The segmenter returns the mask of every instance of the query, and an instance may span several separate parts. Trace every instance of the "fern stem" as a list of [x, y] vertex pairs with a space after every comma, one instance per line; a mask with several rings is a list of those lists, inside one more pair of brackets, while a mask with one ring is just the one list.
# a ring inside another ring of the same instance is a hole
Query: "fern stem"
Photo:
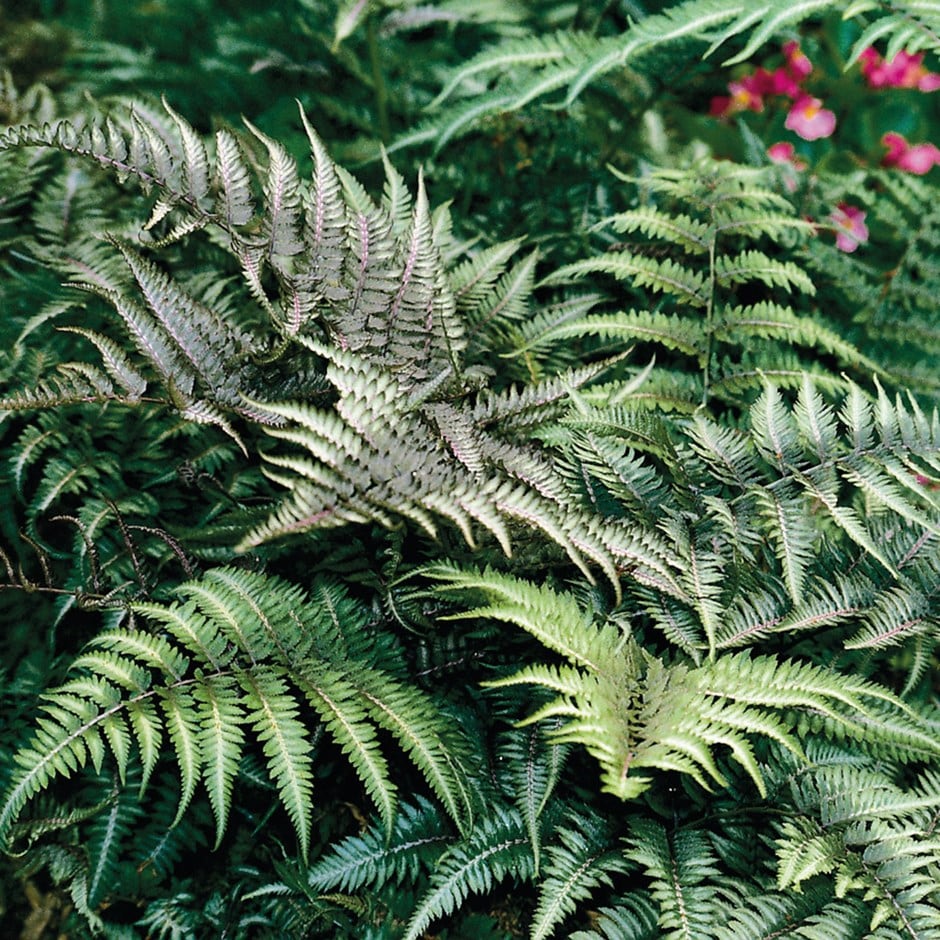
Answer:
[[381, 65], [378, 40], [374, 14], [370, 11], [367, 20], [367, 36], [368, 50], [374, 88], [376, 109], [378, 117], [380, 136], [383, 143], [388, 143], [390, 139], [390, 126], [388, 108], [388, 96], [387, 87]]

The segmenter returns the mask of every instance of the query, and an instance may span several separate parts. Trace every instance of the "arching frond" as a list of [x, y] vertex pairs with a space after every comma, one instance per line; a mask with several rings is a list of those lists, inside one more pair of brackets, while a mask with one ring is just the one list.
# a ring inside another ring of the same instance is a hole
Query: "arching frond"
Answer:
[[8, 786], [0, 815], [0, 833], [8, 841], [11, 827], [29, 800], [49, 787], [56, 778], [72, 776], [89, 765], [99, 772], [109, 754], [122, 781], [137, 758], [144, 770], [143, 789], [155, 765], [163, 736], [173, 747], [180, 777], [179, 822], [202, 782], [215, 815], [217, 843], [225, 832], [239, 765], [247, 742], [255, 741], [265, 757], [267, 773], [295, 829], [302, 854], [306, 852], [311, 830], [314, 734], [301, 709], [302, 700], [311, 705], [352, 764], [390, 832], [396, 803], [396, 787], [376, 735], [376, 726], [390, 730], [462, 827], [470, 818], [472, 802], [458, 755], [464, 747], [459, 731], [435, 710], [426, 694], [405, 685], [366, 660], [348, 659], [349, 649], [337, 648], [336, 633], [327, 632], [316, 655], [312, 654], [318, 630], [333, 626], [332, 615], [318, 608], [315, 600], [279, 579], [232, 569], [215, 569], [179, 590], [188, 602], [137, 604], [136, 614], [164, 626], [163, 636], [136, 629], [111, 630], [73, 663], [74, 677], [45, 697], [45, 717], [36, 724], [31, 738], [20, 750], [20, 767]]

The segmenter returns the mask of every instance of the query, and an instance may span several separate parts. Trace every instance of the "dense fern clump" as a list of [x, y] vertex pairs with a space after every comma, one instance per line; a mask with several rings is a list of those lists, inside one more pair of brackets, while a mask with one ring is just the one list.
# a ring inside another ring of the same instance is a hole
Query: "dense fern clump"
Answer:
[[[0, 912], [70, 936], [452, 938], [755, 940], [783, 934], [820, 940], [940, 937], [940, 733], [936, 651], [940, 613], [940, 419], [936, 403], [935, 180], [821, 158], [801, 189], [761, 157], [757, 134], [743, 126], [748, 163], [713, 157], [697, 124], [661, 98], [680, 59], [696, 94], [717, 83], [716, 49], [731, 68], [799, 28], [838, 34], [845, 69], [874, 41], [911, 54], [940, 51], [936, 4], [688, 0], [677, 5], [409, 3], [284, 4], [277, 21], [317, 32], [316, 52], [351, 80], [345, 97], [324, 79], [321, 109], [278, 105], [278, 122], [209, 122], [202, 87], [187, 101], [177, 65], [154, 64], [177, 100], [103, 95], [147, 75], [135, 45], [82, 45], [71, 5], [63, 4], [64, 72], [107, 54], [129, 62], [101, 72], [88, 97], [4, 76], [0, 85], [0, 482], [0, 593], [5, 615], [0, 682]], [[258, 27], [218, 70], [253, 54], [268, 69], [322, 73], [256, 10], [238, 13]], [[819, 207], [853, 197], [866, 207], [884, 256], [835, 248]], [[199, 26], [223, 60], [239, 27], [206, 21]], [[403, 65], [417, 48], [436, 65], [411, 82]], [[414, 151], [428, 157], [409, 179], [396, 164]], [[607, 139], [639, 119], [634, 148]], [[372, 160], [354, 176], [334, 153]], [[336, 150], [337, 127], [357, 130]]]

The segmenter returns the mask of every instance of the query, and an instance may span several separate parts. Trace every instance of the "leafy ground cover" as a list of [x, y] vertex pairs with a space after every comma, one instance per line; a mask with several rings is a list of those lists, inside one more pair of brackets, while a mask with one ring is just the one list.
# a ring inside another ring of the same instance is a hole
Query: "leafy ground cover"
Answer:
[[349, 3], [86, 3], [40, 0], [0, 12], [0, 482], [0, 699], [0, 917], [9, 936], [44, 937], [657, 938], [929, 938], [940, 936], [940, 723], [937, 675], [940, 533], [938, 122], [940, 8], [935, 2], [691, 0], [682, 3], [374, 0]]

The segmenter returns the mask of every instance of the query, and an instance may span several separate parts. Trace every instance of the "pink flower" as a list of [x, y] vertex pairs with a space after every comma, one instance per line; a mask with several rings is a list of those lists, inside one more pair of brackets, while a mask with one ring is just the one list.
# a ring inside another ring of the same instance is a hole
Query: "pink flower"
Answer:
[[745, 76], [739, 81], [729, 83], [728, 87], [737, 110], [750, 110], [758, 112], [764, 109], [762, 82], [755, 76]]
[[855, 251], [859, 245], [868, 242], [869, 233], [865, 223], [866, 213], [859, 208], [840, 202], [830, 217], [836, 228], [836, 247], [842, 251], [850, 253]]
[[923, 53], [912, 54], [902, 51], [896, 54], [890, 61], [885, 61], [874, 47], [867, 47], [860, 56], [862, 74], [864, 75], [869, 86], [873, 88], [883, 88], [887, 87], [916, 89], [926, 92], [937, 90], [940, 86], [940, 74], [928, 72], [923, 65]]
[[774, 163], [791, 165], [794, 169], [801, 170], [806, 169], [807, 165], [806, 161], [795, 155], [795, 148], [792, 142], [779, 142], [770, 146], [767, 151], [769, 157]]
[[763, 94], [765, 93], [763, 80], [760, 75], [744, 76], [741, 80], [730, 82], [728, 86], [731, 96], [717, 96], [712, 98], [709, 115], [721, 117], [746, 110], [761, 112], [764, 107]]
[[779, 95], [794, 98], [799, 97], [802, 93], [799, 82], [787, 68], [780, 68], [771, 73], [766, 73], [764, 81], [766, 85], [768, 94]]
[[798, 82], [807, 77], [812, 72], [813, 66], [807, 57], [801, 50], [798, 42], [793, 41], [785, 43], [782, 50], [787, 64], [786, 69], [794, 80]]
[[882, 159], [882, 165], [886, 167], [895, 166], [900, 169], [916, 175], [924, 175], [930, 171], [934, 165], [940, 164], [940, 150], [932, 143], [910, 145], [902, 135], [894, 132], [889, 132], [882, 136], [881, 141], [888, 149], [887, 153]]
[[789, 112], [785, 121], [785, 127], [793, 131], [804, 140], [813, 140], [828, 137], [833, 133], [836, 123], [836, 118], [832, 111], [822, 108], [821, 100], [808, 95], [804, 95], [795, 101]]

